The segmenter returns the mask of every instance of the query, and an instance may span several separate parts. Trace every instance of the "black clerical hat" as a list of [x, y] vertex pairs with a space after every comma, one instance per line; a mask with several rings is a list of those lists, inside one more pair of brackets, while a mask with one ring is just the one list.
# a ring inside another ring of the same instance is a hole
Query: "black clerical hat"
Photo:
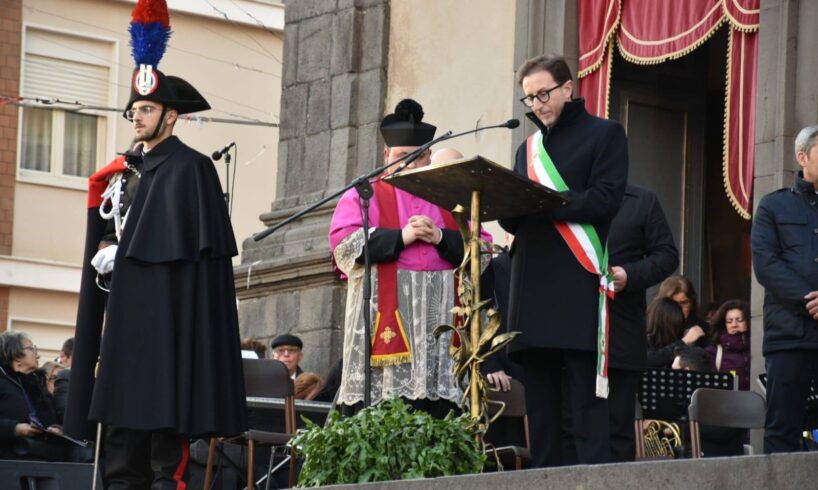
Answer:
[[422, 122], [424, 113], [421, 105], [412, 99], [404, 99], [397, 104], [394, 113], [387, 115], [383, 120], [380, 126], [381, 132], [387, 147], [420, 146], [432, 140], [436, 130], [435, 126]]

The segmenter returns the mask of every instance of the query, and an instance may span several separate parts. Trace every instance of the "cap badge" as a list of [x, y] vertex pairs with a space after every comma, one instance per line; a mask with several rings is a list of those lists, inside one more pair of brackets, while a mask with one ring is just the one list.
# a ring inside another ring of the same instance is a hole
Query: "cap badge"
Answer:
[[142, 96], [146, 96], [156, 91], [158, 87], [158, 77], [156, 72], [151, 65], [140, 64], [139, 70], [134, 77], [133, 84], [135, 90]]

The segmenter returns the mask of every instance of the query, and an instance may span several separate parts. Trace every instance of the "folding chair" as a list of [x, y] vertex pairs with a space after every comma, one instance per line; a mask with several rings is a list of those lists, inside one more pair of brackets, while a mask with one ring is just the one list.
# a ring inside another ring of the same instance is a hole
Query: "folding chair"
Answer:
[[[499, 419], [510, 418], [518, 419], [522, 425], [525, 446], [510, 445], [487, 450], [486, 455], [493, 460], [495, 454], [504, 466], [513, 460], [515, 468], [519, 470], [523, 468], [523, 463], [531, 461], [529, 430], [527, 413], [526, 408], [525, 389], [522, 383], [515, 379], [511, 379], [511, 390], [506, 392], [502, 391], [489, 391], [489, 397], [490, 401], [499, 401], [505, 403], [505, 407]], [[489, 403], [489, 411], [492, 415], [499, 410], [499, 405]]]
[[[243, 359], [246, 396], [262, 398], [284, 398], [284, 432], [274, 432], [252, 429], [237, 437], [226, 439], [224, 442], [246, 445], [248, 450], [247, 475], [248, 490], [253, 490], [255, 482], [253, 473], [254, 469], [254, 448], [259, 447], [271, 447], [271, 453], [267, 471], [266, 489], [269, 485], [276, 448], [285, 446], [295, 434], [296, 428], [296, 416], [294, 398], [294, 384], [285, 365], [279, 361], [258, 359]], [[212, 468], [216, 447], [216, 439], [211, 437], [205, 477], [205, 488], [209, 490], [212, 477]], [[294, 447], [289, 453], [289, 486], [294, 487], [296, 468], [296, 457]]]
[[756, 393], [748, 391], [733, 391], [704, 388], [699, 388], [693, 393], [688, 411], [689, 417], [692, 457], [701, 458], [700, 424], [741, 429], [754, 429], [763, 428], [765, 423], [765, 400]]

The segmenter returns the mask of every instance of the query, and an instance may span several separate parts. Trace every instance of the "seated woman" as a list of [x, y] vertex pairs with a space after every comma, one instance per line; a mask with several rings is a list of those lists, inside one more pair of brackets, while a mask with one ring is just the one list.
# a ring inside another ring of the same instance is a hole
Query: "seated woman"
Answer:
[[[61, 433], [62, 429], [57, 423], [57, 417], [52, 397], [47, 391], [43, 372], [39, 368], [39, 358], [36, 347], [25, 333], [14, 331], [7, 331], [0, 334], [0, 459], [40, 459], [28, 450], [14, 450], [17, 448], [29, 446], [27, 439], [42, 441], [47, 436], [46, 431]], [[49, 455], [63, 453], [60, 442], [54, 451], [49, 451]], [[50, 444], [35, 444], [43, 449]], [[47, 428], [45, 431], [38, 427]]]
[[709, 324], [698, 317], [697, 313], [698, 309], [697, 296], [695, 289], [689, 279], [680, 275], [675, 275], [667, 278], [660, 285], [657, 297], [670, 298], [681, 307], [685, 319], [685, 323], [683, 331], [684, 335], [690, 334], [695, 337], [695, 345], [703, 348], [707, 346], [708, 341], [707, 334], [709, 331]]
[[671, 368], [678, 350], [688, 345], [693, 345], [700, 336], [699, 331], [690, 330], [682, 337], [685, 320], [681, 307], [671, 299], [660, 297], [653, 300], [647, 309], [647, 342], [648, 346], [647, 357], [647, 368]]
[[709, 345], [707, 351], [712, 362], [712, 366], [715, 371], [724, 373], [733, 372], [738, 379], [739, 390], [750, 390], [750, 364], [751, 360], [750, 343], [750, 315], [748, 303], [737, 298], [726, 302], [719, 308], [714, 316], [714, 320], [711, 326], [712, 332]]
[[55, 383], [57, 378], [57, 374], [65, 368], [62, 365], [56, 362], [52, 361], [47, 361], [41, 369], [45, 375], [47, 390], [49, 394], [54, 395]]

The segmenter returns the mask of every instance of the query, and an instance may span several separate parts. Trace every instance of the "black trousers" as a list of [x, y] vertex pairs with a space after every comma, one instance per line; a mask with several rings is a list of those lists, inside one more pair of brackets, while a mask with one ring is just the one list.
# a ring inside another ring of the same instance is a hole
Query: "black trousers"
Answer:
[[610, 390], [608, 399], [609, 419], [611, 438], [611, 461], [616, 462], [634, 461], [636, 448], [634, 427], [635, 417], [635, 406], [638, 388], [642, 377], [642, 372], [622, 369], [608, 368]]
[[766, 355], [767, 385], [767, 409], [765, 426], [764, 453], [792, 452], [800, 450], [801, 432], [806, 429], [806, 404], [811, 378], [818, 378], [818, 350], [794, 350], [777, 352]]
[[571, 427], [567, 428], [573, 435], [576, 451], [576, 461], [580, 464], [606, 463], [611, 460], [609, 418], [607, 400], [595, 396], [596, 358], [595, 353], [569, 350], [536, 349], [529, 351], [523, 360], [527, 408], [531, 441], [532, 467], [560, 466], [574, 458], [563, 458], [562, 437], [564, 426], [562, 414], [563, 383], [567, 384], [566, 396], [570, 399]]
[[153, 432], [107, 426], [105, 434], [104, 449], [105, 454], [104, 479], [106, 490], [183, 490], [188, 479], [189, 440], [170, 431], [157, 431]]

